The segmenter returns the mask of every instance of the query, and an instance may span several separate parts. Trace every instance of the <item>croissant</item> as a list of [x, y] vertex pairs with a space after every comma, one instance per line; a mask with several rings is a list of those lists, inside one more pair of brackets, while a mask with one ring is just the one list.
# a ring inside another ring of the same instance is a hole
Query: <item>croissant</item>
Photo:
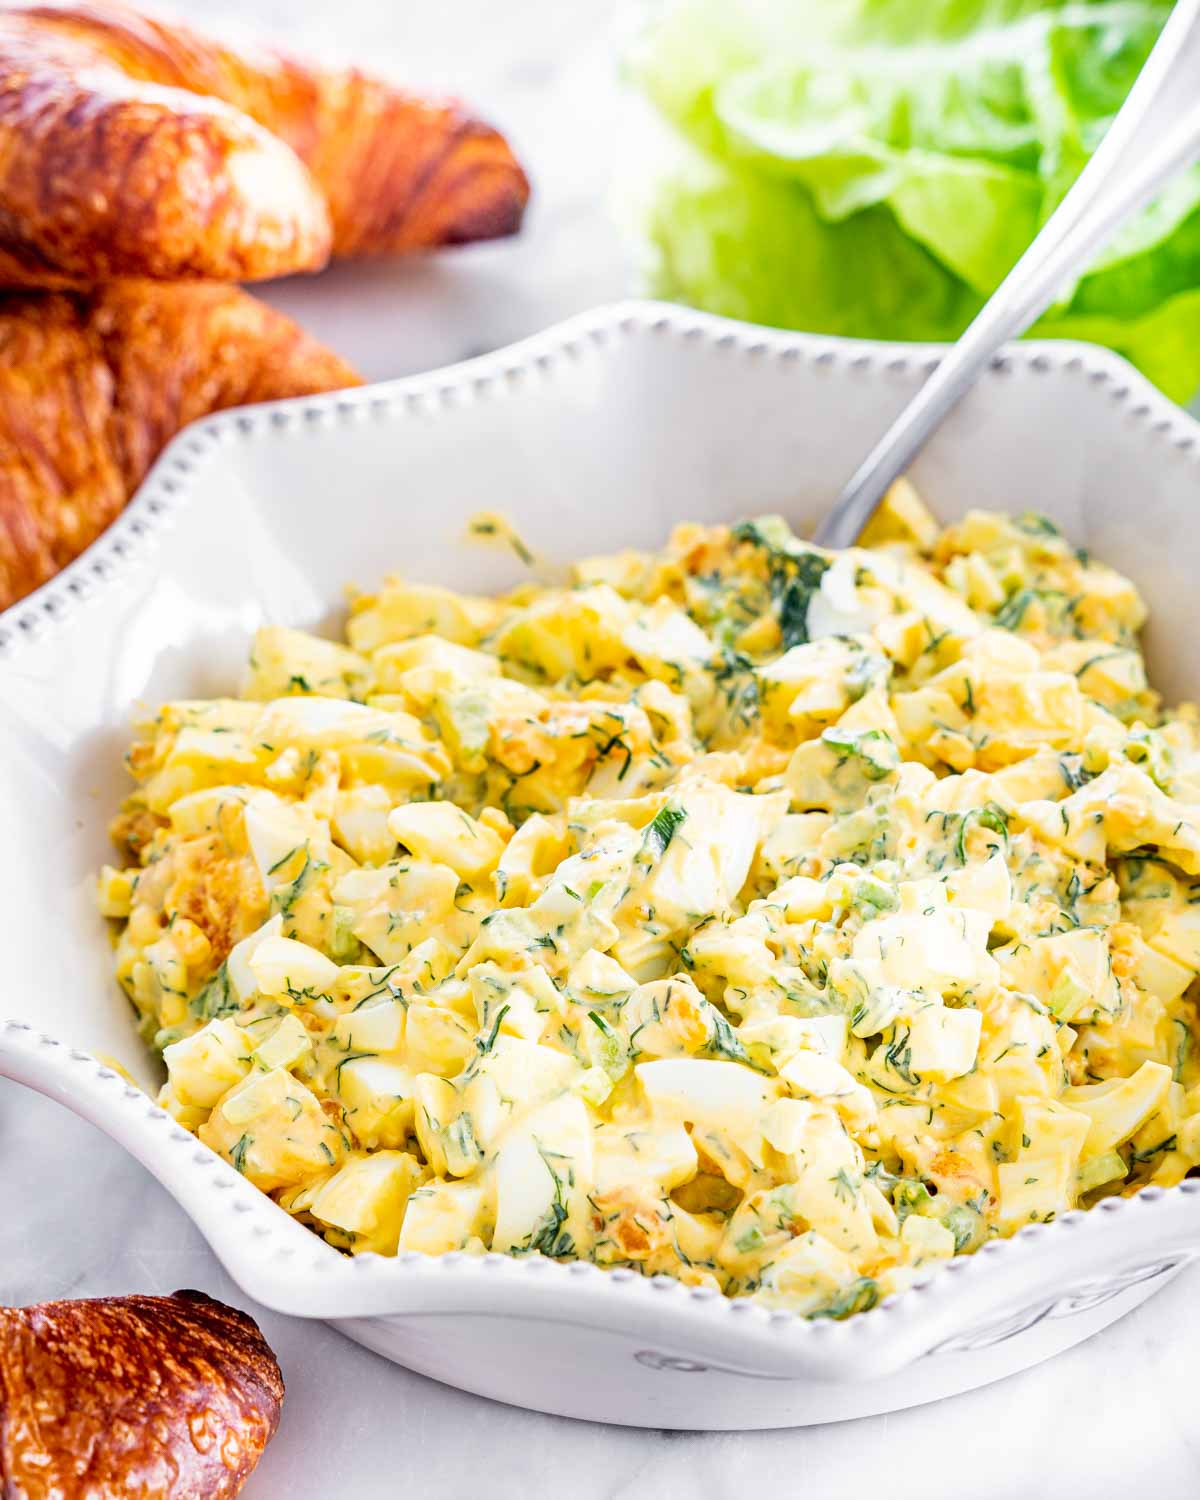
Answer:
[[252, 1318], [192, 1290], [165, 1297], [139, 1296], [45, 1303], [22, 1309], [0, 1308], [0, 1495], [19, 1500], [221, 1500], [238, 1494], [277, 1427], [285, 1388], [277, 1362]]
[[126, 276], [250, 280], [321, 267], [331, 250], [338, 256], [374, 256], [509, 234], [518, 227], [528, 195], [527, 180], [503, 138], [450, 102], [428, 102], [357, 71], [310, 66], [274, 50], [238, 51], [176, 24], [147, 17], [118, 3], [19, 4], [0, 13], [0, 284], [62, 288]]
[[229, 406], [329, 390], [359, 383], [356, 372], [282, 315], [241, 290], [215, 283], [120, 282], [90, 293], [0, 293], [0, 608], [6, 607], [63, 568], [115, 518], [170, 437], [190, 420]]

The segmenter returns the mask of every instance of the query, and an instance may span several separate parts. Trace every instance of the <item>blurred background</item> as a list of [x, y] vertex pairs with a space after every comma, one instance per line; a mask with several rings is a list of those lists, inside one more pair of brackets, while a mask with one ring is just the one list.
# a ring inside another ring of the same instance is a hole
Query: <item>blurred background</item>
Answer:
[[[932, 341], [955, 338], [1057, 205], [1110, 123], [1172, 8], [1159, 0], [595, 0], [569, 5], [529, 0], [498, 7], [474, 0], [397, 8], [362, 0], [165, 0], [170, 8], [206, 25], [262, 33], [325, 58], [381, 69], [419, 90], [458, 93], [510, 138], [534, 183], [531, 211], [519, 239], [404, 265], [348, 266], [270, 289], [268, 298], [298, 317], [372, 378], [407, 373], [498, 346], [575, 311], [624, 295], [649, 292], [755, 322], [852, 336]], [[1114, 241], [1034, 331], [1110, 344], [1181, 402], [1200, 389], [1200, 169], [1192, 170]]]

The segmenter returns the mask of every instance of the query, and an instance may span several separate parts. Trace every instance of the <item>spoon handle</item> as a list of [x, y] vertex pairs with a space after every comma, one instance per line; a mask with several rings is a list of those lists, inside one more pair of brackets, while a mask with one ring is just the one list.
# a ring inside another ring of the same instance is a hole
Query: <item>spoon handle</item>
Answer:
[[819, 546], [846, 547], [855, 541], [892, 483], [904, 472], [932, 434], [981, 373], [1001, 344], [1025, 331], [1054, 301], [1069, 277], [1087, 264], [1125, 221], [1149, 202], [1170, 178], [1200, 155], [1200, 0], [1179, 0], [1123, 107], [1083, 172], [1019, 261], [849, 481], [814, 535]]

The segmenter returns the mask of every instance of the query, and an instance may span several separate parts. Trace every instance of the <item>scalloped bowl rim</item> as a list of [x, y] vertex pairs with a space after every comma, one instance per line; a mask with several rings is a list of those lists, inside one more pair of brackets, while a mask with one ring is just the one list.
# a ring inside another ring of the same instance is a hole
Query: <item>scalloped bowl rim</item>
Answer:
[[[1176, 1209], [1176, 1254], [1190, 1259], [1182, 1239], [1200, 1241], [1200, 1179], [1103, 1201], [1088, 1212], [1076, 1210], [942, 1264], [907, 1289], [844, 1321], [818, 1319], [623, 1269], [492, 1253], [345, 1257], [295, 1221], [109, 1066], [23, 1023], [0, 1020], [0, 1075], [7, 1054], [14, 1075], [92, 1119], [141, 1159], [195, 1219], [237, 1281], [262, 1302], [297, 1316], [355, 1318], [418, 1310], [399, 1289], [419, 1289], [426, 1304], [433, 1289], [475, 1278], [490, 1289], [514, 1281], [553, 1294], [564, 1288], [624, 1308], [637, 1295], [665, 1313], [681, 1338], [721, 1320], [742, 1335], [786, 1337], [792, 1350], [863, 1351], [941, 1310], [937, 1325], [952, 1324], [952, 1306], [1005, 1271], [1034, 1267], [1053, 1245], [1082, 1245], [1140, 1217]], [[635, 331], [703, 340], [748, 356], [842, 366], [883, 375], [936, 365], [940, 346], [886, 344], [772, 330], [665, 304], [630, 300], [580, 314], [502, 350], [446, 368], [354, 390], [222, 412], [191, 425], [172, 440], [118, 520], [61, 574], [0, 615], [0, 664], [19, 659], [22, 647], [112, 594], [127, 566], [153, 548], [175, 512], [189, 504], [194, 475], [225, 442], [297, 424], [372, 420], [399, 405], [416, 410], [483, 396], [586, 345]], [[1031, 340], [1005, 349], [992, 363], [992, 377], [1017, 370], [1070, 376], [1102, 386], [1161, 442], [1190, 455], [1200, 470], [1200, 426], [1116, 354], [1089, 344]], [[444, 1309], [463, 1305], [449, 1292], [435, 1303]], [[907, 1357], [931, 1351], [925, 1339]], [[223, 1216], [237, 1233], [223, 1232]]]
[[[56, 576], [0, 613], [0, 661], [13, 657], [24, 639], [34, 638], [121, 577], [123, 569], [155, 544], [157, 533], [188, 500], [189, 477], [213, 448], [237, 435], [248, 438], [269, 427], [288, 429], [293, 423], [384, 416], [395, 406], [418, 407], [486, 396], [494, 386], [520, 379], [532, 369], [546, 370], [551, 359], [576, 352], [579, 345], [638, 330], [699, 339], [746, 354], [886, 375], [936, 367], [946, 346], [869, 341], [772, 329], [656, 301], [626, 300], [575, 315], [497, 351], [431, 371], [326, 394], [229, 409], [192, 422], [169, 442], [126, 507], [108, 528]], [[1145, 422], [1155, 437], [1192, 456], [1200, 470], [1200, 422], [1176, 405], [1117, 353], [1097, 345], [1069, 340], [1028, 340], [1006, 346], [994, 356], [983, 379], [1015, 372], [1067, 374], [1107, 388], [1114, 401], [1130, 402], [1129, 415]]]

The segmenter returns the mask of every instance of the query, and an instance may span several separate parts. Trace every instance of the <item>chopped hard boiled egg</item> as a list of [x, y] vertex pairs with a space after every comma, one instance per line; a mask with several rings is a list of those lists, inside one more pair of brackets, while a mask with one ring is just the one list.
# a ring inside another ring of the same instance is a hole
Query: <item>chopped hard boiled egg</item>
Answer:
[[564, 582], [487, 600], [396, 579], [352, 604], [347, 645], [276, 625], [257, 632], [241, 699], [170, 702], [139, 726], [128, 760], [137, 785], [113, 828], [124, 859], [99, 872], [99, 909], [116, 929], [116, 972], [167, 1072], [161, 1105], [283, 1207], [345, 1253], [496, 1251], [625, 1266], [818, 1317], [862, 1311], [939, 1261], [1111, 1194], [1177, 1181], [1200, 1162], [1200, 713], [1163, 710], [1148, 684], [1135, 633], [1145, 613], [1132, 584], [1072, 547], [1044, 517], [971, 514], [944, 531], [901, 482], [856, 548], [834, 555], [796, 539], [777, 517], [730, 527], [679, 526], [662, 552], [588, 559]]

